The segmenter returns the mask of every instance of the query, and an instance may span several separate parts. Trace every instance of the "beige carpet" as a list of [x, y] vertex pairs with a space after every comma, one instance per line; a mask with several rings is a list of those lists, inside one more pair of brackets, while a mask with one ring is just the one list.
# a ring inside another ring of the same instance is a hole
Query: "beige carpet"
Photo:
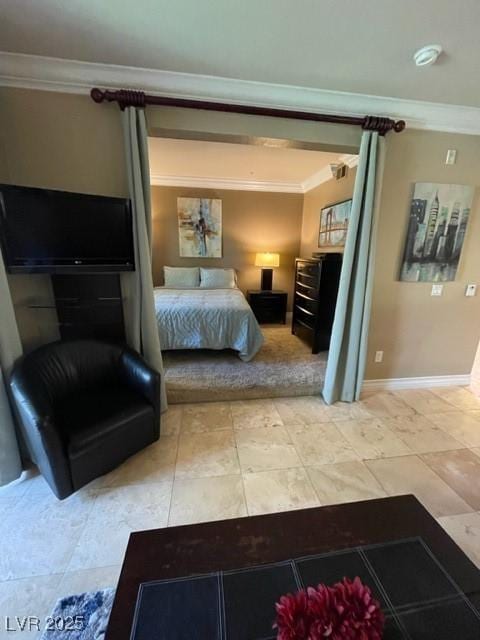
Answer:
[[204, 402], [222, 400], [236, 400], [273, 397], [311, 395], [320, 393], [323, 383], [327, 353], [312, 355], [310, 347], [291, 333], [290, 326], [262, 326], [265, 342], [262, 348], [253, 360], [247, 363], [241, 361], [233, 351], [211, 351], [207, 350], [171, 351], [164, 352], [164, 363], [169, 403]]

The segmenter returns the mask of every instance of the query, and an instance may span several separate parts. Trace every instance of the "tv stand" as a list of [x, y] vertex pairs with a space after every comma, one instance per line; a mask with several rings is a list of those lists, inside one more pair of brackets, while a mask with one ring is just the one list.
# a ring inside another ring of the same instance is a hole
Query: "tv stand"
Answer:
[[112, 342], [125, 342], [125, 333], [120, 278], [119, 273], [56, 275], [51, 276], [59, 325], [60, 337], [65, 340], [83, 338], [106, 340]]

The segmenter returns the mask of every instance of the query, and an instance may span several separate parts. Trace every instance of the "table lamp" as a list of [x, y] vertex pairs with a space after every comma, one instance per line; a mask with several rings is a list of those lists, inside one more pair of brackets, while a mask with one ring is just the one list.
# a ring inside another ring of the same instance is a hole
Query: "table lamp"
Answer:
[[270, 253], [256, 253], [255, 262], [255, 266], [262, 267], [261, 272], [261, 291], [272, 291], [273, 273], [273, 267], [278, 267], [279, 265], [280, 257], [278, 253]]

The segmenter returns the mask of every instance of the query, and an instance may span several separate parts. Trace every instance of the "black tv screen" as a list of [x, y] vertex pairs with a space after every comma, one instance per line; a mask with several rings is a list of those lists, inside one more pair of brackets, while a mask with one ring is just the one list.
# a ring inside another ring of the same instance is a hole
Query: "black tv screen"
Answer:
[[0, 237], [7, 270], [11, 273], [36, 273], [111, 272], [134, 270], [134, 259], [130, 202], [126, 199], [74, 193], [43, 189], [5, 185], [0, 185]]

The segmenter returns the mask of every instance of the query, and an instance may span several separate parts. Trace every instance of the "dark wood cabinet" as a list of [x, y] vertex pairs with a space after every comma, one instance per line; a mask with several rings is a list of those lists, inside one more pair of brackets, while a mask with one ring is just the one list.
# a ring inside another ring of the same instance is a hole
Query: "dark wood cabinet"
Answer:
[[125, 342], [125, 335], [122, 298], [119, 274], [83, 274], [81, 275], [52, 275], [52, 281], [61, 338], [65, 340], [83, 338], [103, 340], [114, 342]]
[[297, 258], [295, 268], [295, 280], [292, 325], [292, 333], [307, 340], [312, 347], [312, 353], [328, 350], [333, 322], [342, 262], [342, 255], [330, 253], [319, 258], [305, 259]]
[[259, 323], [286, 323], [287, 299], [288, 295], [287, 292], [277, 290], [267, 291], [257, 290], [257, 291], [247, 291], [247, 298], [253, 312]]

